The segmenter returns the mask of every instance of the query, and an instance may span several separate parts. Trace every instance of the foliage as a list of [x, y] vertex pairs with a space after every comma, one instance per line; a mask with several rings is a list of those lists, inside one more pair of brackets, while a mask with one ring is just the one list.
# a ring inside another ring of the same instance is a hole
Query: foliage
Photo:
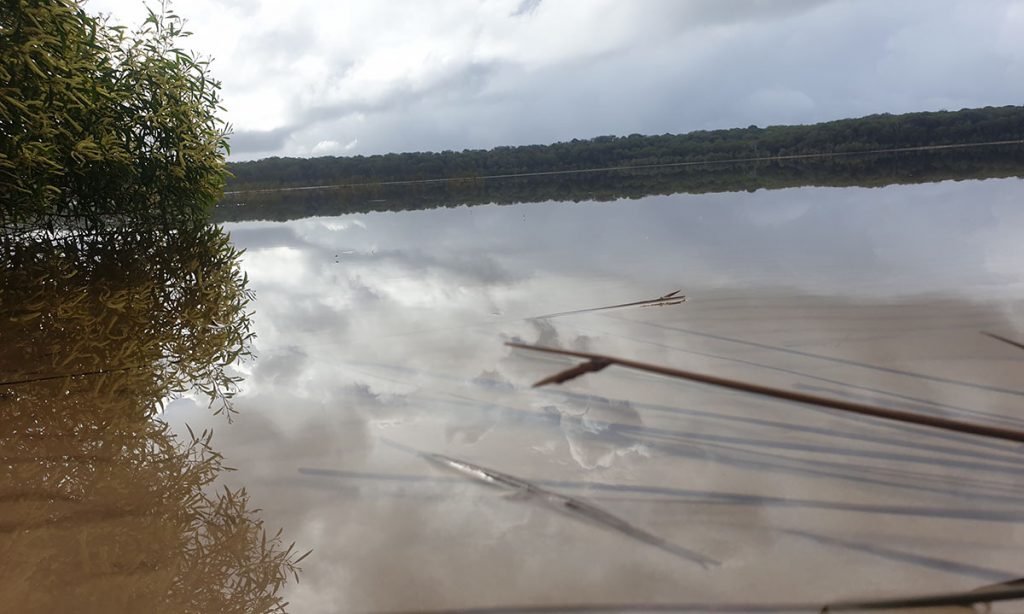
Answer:
[[223, 188], [227, 126], [218, 119], [220, 84], [210, 76], [208, 63], [174, 46], [185, 35], [180, 18], [168, 11], [152, 12], [138, 32], [130, 33], [86, 14], [77, 0], [0, 0], [0, 221], [5, 226], [50, 223], [62, 218], [94, 226], [111, 220], [161, 223], [204, 220]]
[[311, 159], [277, 158], [229, 164], [233, 177], [227, 189], [234, 190], [448, 178], [472, 178], [497, 175], [606, 167], [692, 163], [813, 154], [849, 154], [882, 149], [1024, 139], [1024, 105], [897, 115], [884, 114], [809, 125], [736, 128], [727, 130], [699, 131], [678, 135], [647, 136], [635, 134], [624, 137], [608, 136], [552, 144], [436, 153], [410, 153], [346, 157], [324, 157]]
[[9, 314], [3, 337], [6, 347], [0, 365], [5, 380], [31, 379], [34, 375], [134, 370], [146, 374], [144, 379], [117, 380], [132, 383], [135, 388], [122, 390], [109, 381], [105, 387], [114, 404], [118, 395], [155, 399], [153, 406], [141, 408], [144, 416], [152, 416], [163, 398], [196, 389], [227, 412], [239, 378], [230, 374], [231, 364], [250, 355], [251, 315], [247, 310], [253, 296], [237, 263], [242, 254], [231, 245], [227, 236], [216, 226], [201, 226], [159, 233], [136, 229], [109, 231], [103, 234], [5, 235], [0, 239], [0, 314]]
[[74, 0], [0, 0], [0, 561], [1, 609], [20, 612], [282, 612], [285, 604], [279, 593], [289, 577], [298, 578], [300, 555], [277, 533], [267, 533], [245, 490], [215, 487], [225, 467], [207, 432], [180, 440], [159, 413], [166, 400], [192, 391], [203, 395], [230, 417], [238, 381], [231, 366], [251, 353], [251, 294], [236, 251], [222, 230], [205, 222], [223, 187], [226, 126], [217, 119], [219, 84], [210, 77], [207, 64], [174, 46], [185, 33], [180, 19], [162, 7], [134, 34], [88, 16]]
[[164, 234], [124, 230], [102, 234], [7, 234], [0, 241], [0, 482], [0, 587], [5, 607], [17, 612], [280, 612], [285, 605], [279, 593], [289, 577], [297, 578], [300, 555], [276, 533], [268, 533], [245, 491], [214, 487], [225, 468], [208, 431], [181, 442], [160, 418], [159, 407], [169, 397], [196, 387], [224, 405], [237, 380], [227, 372], [230, 364], [247, 353], [251, 337], [247, 280], [238, 271], [238, 253], [215, 226]]
[[[11, 432], [5, 429], [0, 439], [0, 455], [6, 468], [0, 480], [0, 589], [5, 597], [4, 607], [16, 612], [279, 612], [285, 609], [279, 592], [289, 577], [297, 578], [301, 559], [293, 545], [284, 544], [280, 531], [269, 535], [244, 490], [212, 489], [211, 485], [224, 469], [221, 457], [211, 449], [208, 431], [186, 442], [178, 441], [163, 422], [150, 420], [116, 426], [89, 425], [88, 434], [58, 437], [52, 433], [70, 430], [66, 424], [50, 429], [49, 421], [75, 421], [78, 428], [85, 426], [73, 412], [45, 412], [38, 425], [42, 432]], [[74, 390], [80, 402], [89, 390]]]

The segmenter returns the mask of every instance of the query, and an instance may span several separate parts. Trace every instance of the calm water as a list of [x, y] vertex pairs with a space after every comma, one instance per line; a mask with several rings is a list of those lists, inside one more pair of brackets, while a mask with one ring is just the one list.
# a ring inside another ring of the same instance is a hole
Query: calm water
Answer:
[[[256, 294], [257, 359], [246, 364], [236, 423], [229, 426], [190, 398], [171, 402], [164, 415], [176, 428], [213, 426], [216, 446], [237, 470], [226, 482], [247, 487], [267, 523], [315, 552], [303, 564], [301, 583], [288, 589], [293, 611], [383, 610], [564, 603], [794, 601], [967, 589], [1020, 576], [1024, 535], [1024, 450], [1011, 444], [857, 417], [611, 368], [560, 386], [533, 389], [530, 384], [573, 363], [505, 347], [509, 339], [587, 350], [967, 420], [1024, 428], [1024, 352], [978, 334], [981, 330], [1024, 338], [1024, 183], [1015, 179], [847, 189], [810, 188], [596, 203], [541, 203], [313, 218], [286, 223], [241, 222], [227, 226]], [[581, 498], [664, 540], [720, 562], [707, 569], [663, 548], [487, 486], [430, 462], [416, 452], [447, 454]], [[687, 303], [545, 317], [551, 314], [652, 298], [680, 288]]]

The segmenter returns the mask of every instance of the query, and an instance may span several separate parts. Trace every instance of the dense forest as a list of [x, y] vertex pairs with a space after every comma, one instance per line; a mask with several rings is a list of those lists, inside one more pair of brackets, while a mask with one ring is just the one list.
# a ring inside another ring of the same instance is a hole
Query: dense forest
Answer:
[[879, 155], [873, 154], [736, 163], [709, 163], [692, 166], [651, 168], [496, 179], [463, 179], [408, 185], [377, 185], [323, 189], [248, 193], [228, 195], [214, 211], [214, 221], [283, 220], [374, 211], [400, 211], [469, 205], [556, 201], [605, 201], [661, 194], [748, 191], [806, 186], [866, 187], [939, 181], [1024, 176], [1024, 145], [1014, 144], [961, 149], [952, 149]]
[[846, 155], [889, 149], [1024, 139], [1024, 105], [948, 111], [874, 115], [815, 124], [742, 128], [649, 136], [635, 134], [623, 137], [607, 136], [552, 144], [473, 150], [343, 157], [297, 158], [274, 158], [228, 164], [233, 177], [228, 180], [228, 192], [317, 185], [332, 185], [457, 178], [470, 179], [498, 175], [574, 170], [614, 166], [637, 166], [711, 162], [755, 158], [780, 158], [803, 155]]

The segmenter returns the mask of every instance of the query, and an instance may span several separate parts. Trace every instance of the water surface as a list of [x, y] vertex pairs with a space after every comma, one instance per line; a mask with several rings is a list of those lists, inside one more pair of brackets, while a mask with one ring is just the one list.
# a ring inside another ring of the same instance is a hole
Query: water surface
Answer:
[[[215, 442], [272, 526], [284, 526], [298, 543], [316, 549], [288, 596], [295, 611], [386, 610], [566, 603], [797, 601], [966, 589], [1021, 576], [1024, 452], [1016, 445], [760, 398], [612, 367], [560, 386], [533, 389], [530, 384], [573, 363], [504, 346], [510, 340], [592, 351], [909, 410], [1004, 426], [1024, 427], [1024, 352], [979, 334], [979, 330], [1024, 339], [1024, 210], [1020, 209], [1021, 179], [996, 179], [873, 188], [807, 188], [725, 194], [658, 196], [629, 201], [484, 206], [228, 224], [254, 291], [257, 359], [240, 367], [246, 378], [231, 427], [188, 398], [172, 402], [164, 415], [175, 425], [215, 426]], [[653, 535], [721, 562], [708, 569], [630, 536], [483, 485], [429, 461], [415, 451], [444, 454], [529, 480], [553, 492], [581, 498]], [[656, 297], [677, 289], [688, 297], [684, 304], [544, 316]]]

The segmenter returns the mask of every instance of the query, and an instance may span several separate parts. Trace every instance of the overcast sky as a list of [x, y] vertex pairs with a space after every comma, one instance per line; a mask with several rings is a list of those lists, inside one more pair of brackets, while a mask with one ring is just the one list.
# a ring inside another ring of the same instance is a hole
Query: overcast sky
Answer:
[[[227, 118], [234, 126], [233, 159], [250, 159], [273, 155], [314, 156], [493, 147], [635, 133], [654, 134], [739, 126], [803, 123], [882, 112], [900, 112], [1021, 103], [1024, 98], [1024, 0], [508, 0], [450, 1], [180, 0], [172, 5], [195, 33], [186, 46], [214, 59], [214, 73], [223, 81]], [[116, 21], [134, 25], [144, 17], [141, 0], [88, 0], [89, 11], [110, 13]]]

